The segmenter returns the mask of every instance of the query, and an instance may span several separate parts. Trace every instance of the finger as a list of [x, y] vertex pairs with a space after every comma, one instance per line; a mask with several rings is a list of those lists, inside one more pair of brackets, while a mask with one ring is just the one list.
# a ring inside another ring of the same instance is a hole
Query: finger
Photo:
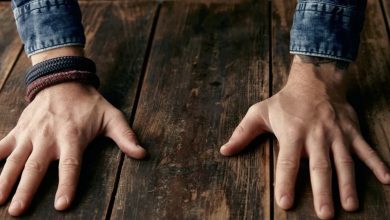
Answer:
[[315, 208], [317, 215], [320, 219], [331, 219], [334, 215], [334, 210], [332, 196], [332, 191], [331, 182], [332, 174], [330, 161], [329, 154], [329, 149], [325, 145], [325, 141], [322, 137], [315, 141], [312, 137], [311, 139], [313, 140], [308, 143], [309, 162], [310, 170], [310, 176], [313, 194]]
[[141, 159], [145, 157], [146, 153], [145, 149], [140, 146], [137, 139], [135, 134], [128, 124], [123, 114], [121, 113], [115, 113], [110, 115], [110, 118], [106, 126], [105, 133], [106, 136], [111, 138], [119, 147], [125, 154], [132, 158]]
[[55, 198], [55, 208], [60, 211], [69, 208], [74, 198], [77, 187], [78, 182], [81, 168], [82, 154], [81, 149], [83, 148], [80, 146], [72, 146], [65, 144], [61, 148], [61, 154], [59, 162], [59, 183]]
[[340, 192], [340, 198], [342, 206], [346, 211], [353, 211], [357, 209], [359, 205], [355, 181], [355, 175], [354, 162], [349, 152], [346, 144], [340, 136], [332, 145], [332, 149], [335, 166], [337, 174], [339, 190]]
[[30, 142], [25, 142], [17, 146], [7, 159], [0, 176], [0, 204], [4, 204], [21, 173], [23, 169], [25, 163], [31, 152], [32, 146]]
[[390, 174], [389, 170], [385, 164], [380, 158], [378, 155], [367, 143], [360, 135], [357, 135], [353, 141], [353, 147], [354, 151], [357, 155], [373, 172], [378, 179], [379, 180], [384, 184], [390, 184]]
[[25, 212], [29, 206], [45, 174], [52, 159], [47, 153], [49, 147], [36, 146], [28, 159], [25, 164], [21, 179], [18, 186], [8, 211], [10, 215], [14, 216], [18, 216]]
[[300, 157], [302, 149], [302, 143], [296, 142], [280, 141], [280, 150], [278, 155], [276, 168], [275, 191], [275, 196], [277, 203], [280, 207], [284, 209], [288, 209], [292, 207], [294, 201], [294, 197], [295, 185], [300, 163]]
[[268, 131], [266, 124], [264, 120], [265, 104], [258, 104], [249, 108], [248, 112], [234, 131], [231, 137], [227, 143], [221, 147], [220, 151], [222, 155], [226, 156], [230, 156], [235, 154], [243, 150], [252, 141], [259, 135]]
[[0, 160], [2, 160], [9, 156], [11, 154], [16, 142], [14, 137], [12, 135], [8, 134], [7, 136], [0, 140]]

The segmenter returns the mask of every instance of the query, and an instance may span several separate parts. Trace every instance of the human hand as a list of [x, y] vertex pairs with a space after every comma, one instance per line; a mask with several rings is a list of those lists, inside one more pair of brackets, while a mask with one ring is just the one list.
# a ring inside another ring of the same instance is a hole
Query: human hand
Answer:
[[94, 87], [71, 82], [56, 85], [45, 89], [39, 93], [36, 97], [26, 108], [21, 115], [17, 125], [0, 142], [0, 160], [8, 157], [0, 176], [0, 204], [4, 204], [9, 196], [21, 173], [21, 178], [9, 209], [9, 213], [14, 216], [21, 215], [29, 206], [45, 174], [50, 163], [55, 160], [59, 160], [59, 182], [54, 206], [58, 210], [65, 210], [70, 206], [74, 197], [78, 181], [83, 153], [87, 145], [98, 135], [104, 135], [114, 140], [125, 154], [132, 158], [141, 159], [146, 155], [145, 150], [139, 146], [136, 136], [129, 126], [123, 114], [102, 97]]
[[376, 153], [366, 142], [361, 135], [356, 114], [345, 98], [345, 84], [344, 80], [345, 68], [334, 62], [308, 62], [305, 57], [295, 56], [287, 84], [282, 90], [270, 98], [252, 106], [232, 135], [230, 139], [220, 150], [223, 155], [228, 156], [236, 154], [242, 150], [257, 136], [266, 132], [274, 133], [279, 142], [280, 148], [276, 167], [275, 190], [275, 199], [280, 208], [287, 209], [293, 206], [295, 184], [301, 157], [309, 156], [310, 176], [313, 193], [315, 209], [318, 217], [322, 219], [333, 218], [334, 210], [332, 195], [332, 174], [331, 157], [335, 165], [342, 207], [349, 212], [358, 209], [358, 198], [356, 193], [354, 163], [351, 154], [355, 153], [373, 172], [380, 181], [385, 184], [390, 184], [390, 175], [389, 170]]

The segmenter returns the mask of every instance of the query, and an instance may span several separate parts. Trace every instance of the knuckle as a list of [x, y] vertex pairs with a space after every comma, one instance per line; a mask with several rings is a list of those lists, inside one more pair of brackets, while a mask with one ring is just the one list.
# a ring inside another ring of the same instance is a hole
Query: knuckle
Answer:
[[52, 131], [53, 130], [51, 126], [47, 124], [43, 124], [42, 127], [41, 127], [39, 132], [42, 137], [47, 137], [51, 135]]
[[80, 167], [81, 163], [82, 162], [78, 159], [73, 157], [67, 157], [60, 161], [60, 165], [62, 169], [78, 169]]
[[29, 172], [33, 172], [40, 173], [43, 171], [43, 167], [42, 162], [41, 162], [37, 160], [28, 160], [25, 165], [25, 170]]
[[19, 164], [23, 162], [21, 157], [17, 155], [11, 155], [7, 158], [6, 162], [9, 163], [15, 164]]
[[65, 181], [58, 184], [58, 186], [59, 190], [68, 191], [74, 191], [77, 186], [76, 183], [75, 183], [72, 181]]
[[136, 139], [136, 135], [131, 129], [127, 128], [125, 129], [123, 129], [122, 132], [123, 135], [131, 139]]
[[341, 186], [341, 188], [343, 192], [348, 194], [356, 192], [355, 191], [355, 184], [352, 184], [354, 183], [348, 181], [348, 182], [343, 183]]
[[378, 158], [376, 151], [371, 148], [368, 148], [366, 152], [366, 154], [369, 160], [374, 160]]
[[285, 132], [285, 136], [289, 141], [289, 142], [293, 141], [296, 142], [300, 139], [301, 133], [301, 129], [297, 128], [299, 127], [295, 127], [289, 126], [291, 127], [286, 128]]
[[75, 126], [70, 126], [66, 128], [64, 132], [65, 137], [73, 139], [76, 137], [80, 137], [84, 135], [83, 134], [82, 130], [78, 128]]
[[238, 125], [236, 128], [234, 133], [238, 135], [244, 133], [245, 132], [245, 128], [241, 125]]
[[117, 109], [113, 109], [111, 114], [112, 118], [121, 119], [125, 119], [125, 116], [123, 112]]
[[316, 197], [322, 199], [320, 198], [326, 199], [330, 199], [330, 198], [332, 195], [332, 191], [329, 189], [321, 189], [319, 190], [315, 193]]
[[280, 168], [287, 170], [285, 169], [290, 170], [298, 170], [299, 166], [298, 167], [298, 162], [290, 159], [284, 158], [285, 159], [281, 159], [278, 161], [278, 165], [280, 166]]
[[318, 107], [319, 112], [322, 117], [323, 118], [335, 120], [337, 116], [336, 117], [336, 112], [334, 106], [328, 102], [322, 102]]
[[331, 166], [329, 162], [330, 161], [324, 160], [319, 160], [315, 162], [311, 165], [311, 171], [314, 172], [328, 173], [331, 172]]
[[345, 156], [340, 158], [336, 161], [341, 165], [351, 167], [355, 166], [354, 165], [354, 162], [352, 158], [348, 156]]
[[15, 196], [16, 197], [20, 198], [24, 198], [31, 197], [32, 195], [31, 189], [30, 189], [25, 186], [19, 186], [16, 191]]
[[247, 113], [250, 114], [256, 114], [259, 108], [259, 105], [257, 104], [253, 104], [255, 105], [251, 105], [248, 109]]

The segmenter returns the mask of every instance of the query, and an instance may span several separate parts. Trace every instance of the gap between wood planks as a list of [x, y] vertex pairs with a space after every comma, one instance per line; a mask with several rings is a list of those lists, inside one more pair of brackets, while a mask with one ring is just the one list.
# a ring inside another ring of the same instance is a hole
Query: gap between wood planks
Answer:
[[[273, 22], [273, 15], [272, 11], [273, 9], [271, 0], [269, 0], [268, 3], [268, 11], [269, 21], [268, 25], [269, 33], [269, 93], [268, 97], [271, 97], [273, 94], [273, 52], [272, 48], [273, 30], [272, 32]], [[268, 141], [269, 141], [269, 164], [268, 169], [269, 167], [270, 180], [269, 187], [270, 191], [269, 195], [270, 207], [270, 219], [274, 219], [274, 165], [274, 156], [275, 158], [273, 147], [274, 149], [274, 141], [275, 137], [271, 137]]]
[[9, 66], [11, 67], [7, 70], [6, 71], [4, 77], [3, 76], [0, 82], [0, 94], [7, 80], [14, 68], [17, 62], [17, 61], [22, 54], [23, 50], [23, 46], [20, 46], [17, 56], [11, 61], [13, 63]]
[[[160, 13], [161, 7], [162, 7], [160, 2], [157, 6], [153, 20], [153, 23], [151, 28], [147, 46], [142, 66], [140, 78], [138, 84], [134, 102], [129, 122], [131, 126], [133, 124], [136, 112], [143, 83], [148, 63], [151, 50], [153, 43], [155, 32], [157, 26], [158, 20]], [[125, 156], [123, 152], [122, 151], [116, 175], [113, 189], [111, 197], [108, 208], [107, 214], [105, 219], [108, 220], [111, 218], [112, 211], [115, 200], [116, 194], [117, 194], [118, 186], [120, 178], [120, 174], [122, 170], [124, 160]]]

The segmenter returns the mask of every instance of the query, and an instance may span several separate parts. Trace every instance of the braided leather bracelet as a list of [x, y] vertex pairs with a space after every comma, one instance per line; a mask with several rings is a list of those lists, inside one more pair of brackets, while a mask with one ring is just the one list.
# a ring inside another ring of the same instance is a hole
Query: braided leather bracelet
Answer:
[[27, 71], [26, 78], [26, 83], [27, 85], [31, 84], [34, 80], [54, 73], [63, 72], [71, 70], [87, 71], [94, 74], [96, 73], [96, 68], [95, 63], [91, 60], [87, 58], [78, 56], [62, 56], [64, 57], [59, 57], [47, 60], [37, 64], [33, 66]]
[[51, 74], [37, 79], [27, 86], [26, 99], [29, 102], [31, 102], [39, 92], [48, 87], [58, 84], [66, 82], [78, 82], [92, 85], [96, 88], [100, 87], [99, 86], [99, 80], [96, 74], [87, 71], [71, 70], [73, 71], [62, 72]]

